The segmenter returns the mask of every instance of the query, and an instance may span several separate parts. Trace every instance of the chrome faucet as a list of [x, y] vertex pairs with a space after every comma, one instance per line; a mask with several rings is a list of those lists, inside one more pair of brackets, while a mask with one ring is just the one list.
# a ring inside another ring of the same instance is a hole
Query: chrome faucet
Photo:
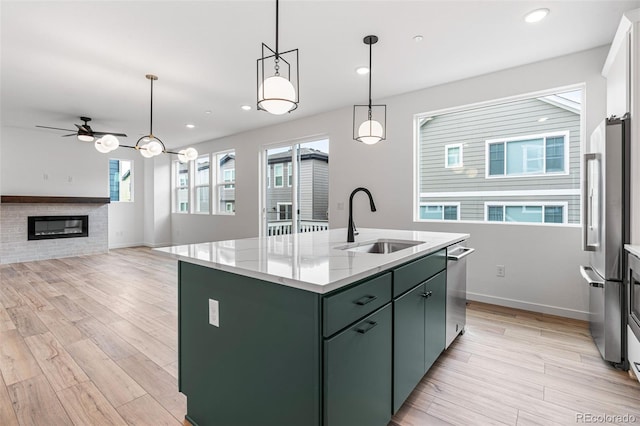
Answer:
[[357, 187], [351, 194], [349, 200], [349, 208], [348, 231], [347, 242], [355, 242], [354, 236], [358, 234], [353, 219], [353, 209], [352, 205], [354, 196], [357, 192], [362, 191], [366, 193], [369, 198], [371, 211], [373, 212], [377, 211], [371, 194], [369, 190], [363, 187]]

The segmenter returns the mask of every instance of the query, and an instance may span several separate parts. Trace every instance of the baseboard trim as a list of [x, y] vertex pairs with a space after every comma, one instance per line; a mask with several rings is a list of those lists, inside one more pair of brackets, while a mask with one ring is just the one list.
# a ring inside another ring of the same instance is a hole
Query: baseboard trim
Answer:
[[467, 292], [467, 299], [473, 301], [520, 309], [547, 314], [587, 321], [589, 320], [589, 312], [547, 305], [531, 303], [518, 300]]

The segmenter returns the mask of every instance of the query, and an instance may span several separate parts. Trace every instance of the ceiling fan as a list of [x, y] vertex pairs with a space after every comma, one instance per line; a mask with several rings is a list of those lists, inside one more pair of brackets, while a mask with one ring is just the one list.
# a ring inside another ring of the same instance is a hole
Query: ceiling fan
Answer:
[[87, 142], [94, 142], [95, 137], [99, 137], [107, 135], [118, 136], [123, 137], [127, 137], [127, 135], [123, 133], [106, 132], [96, 131], [93, 130], [88, 123], [92, 119], [88, 117], [80, 117], [80, 120], [83, 121], [83, 125], [74, 124], [77, 128], [77, 130], [59, 128], [46, 126], [37, 125], [34, 127], [49, 129], [59, 130], [73, 132], [73, 133], [62, 135], [64, 137], [73, 136], [77, 136], [79, 140]]

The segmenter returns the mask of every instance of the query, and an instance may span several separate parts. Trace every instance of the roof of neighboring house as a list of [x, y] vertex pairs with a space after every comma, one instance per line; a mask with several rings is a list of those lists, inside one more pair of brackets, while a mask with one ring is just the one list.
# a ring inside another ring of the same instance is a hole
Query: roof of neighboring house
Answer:
[[[300, 159], [301, 161], [314, 159], [323, 161], [328, 163], [329, 159], [328, 153], [320, 151], [315, 149], [309, 148], [300, 148]], [[291, 161], [291, 150], [287, 150], [289, 151], [273, 154], [268, 157], [268, 163], [271, 164], [278, 163], [282, 163]]]
[[220, 160], [220, 166], [224, 165], [226, 163], [231, 160], [235, 160], [235, 155], [233, 154], [225, 154]]

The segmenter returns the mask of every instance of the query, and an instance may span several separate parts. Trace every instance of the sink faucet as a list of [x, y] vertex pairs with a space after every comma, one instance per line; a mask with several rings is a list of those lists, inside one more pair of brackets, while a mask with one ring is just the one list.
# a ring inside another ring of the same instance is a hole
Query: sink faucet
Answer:
[[353, 242], [355, 241], [354, 237], [357, 233], [353, 219], [353, 209], [352, 205], [353, 201], [353, 198], [356, 193], [361, 191], [366, 193], [369, 198], [371, 211], [373, 212], [377, 211], [371, 194], [369, 190], [363, 187], [357, 187], [351, 194], [349, 200], [349, 208], [348, 231], [347, 242]]

